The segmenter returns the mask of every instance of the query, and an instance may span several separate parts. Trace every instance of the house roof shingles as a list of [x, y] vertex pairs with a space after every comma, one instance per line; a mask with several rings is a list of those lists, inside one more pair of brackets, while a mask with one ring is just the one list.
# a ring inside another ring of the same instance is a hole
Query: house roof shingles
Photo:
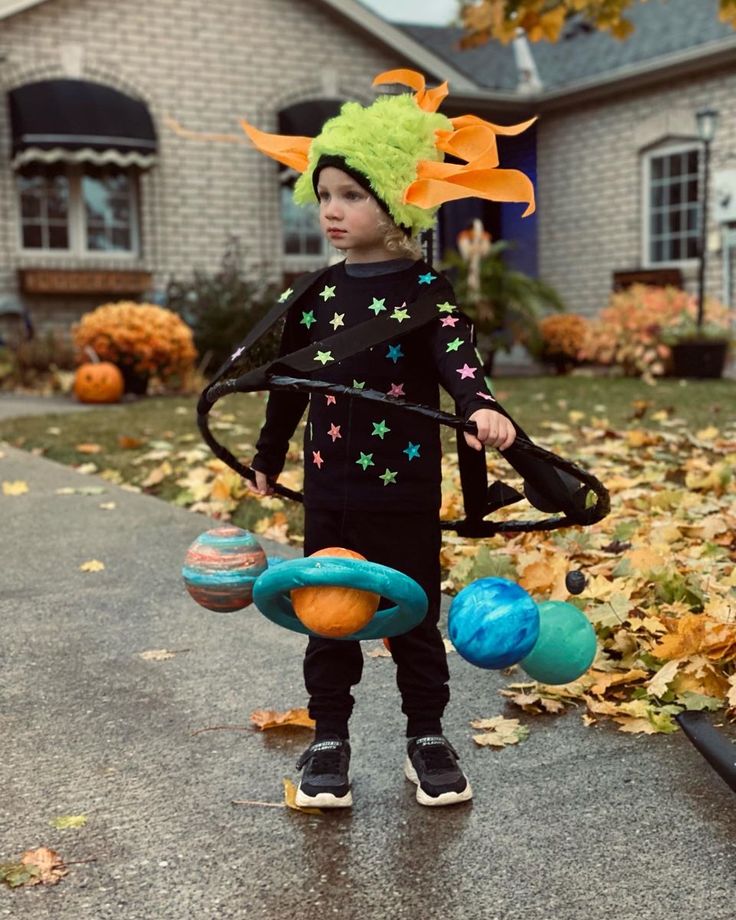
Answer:
[[[694, 49], [736, 35], [734, 28], [718, 20], [718, 0], [650, 0], [633, 5], [626, 15], [634, 24], [634, 33], [622, 42], [605, 33], [582, 29], [573, 22], [568, 26], [564, 37], [555, 45], [544, 41], [531, 44], [532, 53], [545, 90], [569, 88], [589, 78], [614, 76], [616, 71], [639, 64], [650, 63], [671, 54]], [[458, 48], [462, 30], [456, 27], [437, 27], [405, 24], [401, 28], [464, 73], [481, 87], [493, 91], [513, 91], [517, 84], [517, 74], [511, 46], [493, 42], [464, 52]]]

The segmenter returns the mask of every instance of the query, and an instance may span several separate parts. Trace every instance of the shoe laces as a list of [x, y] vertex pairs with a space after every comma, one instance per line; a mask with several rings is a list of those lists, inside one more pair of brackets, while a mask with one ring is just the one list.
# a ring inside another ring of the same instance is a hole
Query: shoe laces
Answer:
[[[308, 763], [310, 763], [313, 772], [323, 774], [334, 774], [340, 771], [343, 748], [343, 744], [330, 744], [329, 746], [321, 747], [310, 746], [301, 756], [297, 763], [297, 769], [300, 769]], [[322, 744], [317, 741], [317, 745]]]
[[457, 756], [449, 742], [444, 741], [435, 743], [423, 745], [419, 745], [417, 749], [425, 765], [427, 772], [432, 773], [443, 773], [449, 770], [454, 770], [458, 769], [456, 760]]

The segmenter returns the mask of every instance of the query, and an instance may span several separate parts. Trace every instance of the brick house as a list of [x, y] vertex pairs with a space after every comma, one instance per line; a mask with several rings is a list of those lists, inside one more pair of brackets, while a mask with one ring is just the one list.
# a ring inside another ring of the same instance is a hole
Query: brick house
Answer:
[[[521, 222], [522, 206], [463, 202], [444, 206], [439, 225], [440, 246], [448, 246], [472, 217], [480, 215], [495, 236], [516, 241], [515, 264], [555, 285], [572, 309], [593, 315], [606, 301], [615, 271], [678, 269], [689, 286], [695, 281], [699, 146], [693, 112], [707, 103], [721, 112], [712, 157], [720, 212], [712, 210], [708, 289], [719, 296], [730, 283], [729, 229], [728, 180], [736, 171], [736, 33], [716, 21], [717, 0], [670, 0], [665, 8], [653, 2], [635, 10], [636, 32], [625, 44], [573, 27], [559, 45], [528, 45], [522, 37], [512, 45], [457, 51], [458, 29], [391, 25], [354, 0], [125, 0], [0, 0], [0, 89], [6, 101], [0, 111], [0, 305], [26, 304], [38, 326], [64, 326], [97, 303], [126, 296], [159, 297], [169, 278], [187, 276], [193, 267], [216, 269], [230, 233], [240, 238], [249, 266], [278, 278], [322, 265], [328, 256], [308, 214], [289, 205], [290, 174], [248, 147], [236, 124], [240, 115], [267, 131], [313, 135], [345, 98], [371, 101], [370, 79], [381, 70], [405, 65], [424, 72], [429, 81], [450, 80], [451, 93], [442, 110], [451, 116], [469, 111], [506, 124], [539, 114], [539, 126], [501, 145], [502, 164], [522, 169], [536, 179], [538, 214]], [[189, 139], [186, 130], [234, 137], [233, 142]]]

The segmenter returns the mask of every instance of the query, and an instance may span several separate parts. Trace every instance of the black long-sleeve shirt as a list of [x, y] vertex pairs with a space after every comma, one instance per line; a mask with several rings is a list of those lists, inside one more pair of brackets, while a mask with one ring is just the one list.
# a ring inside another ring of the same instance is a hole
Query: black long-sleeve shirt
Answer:
[[[390, 341], [333, 364], [326, 358], [310, 377], [363, 389], [370, 389], [435, 408], [439, 407], [439, 385], [448, 391], [465, 419], [479, 408], [492, 407], [494, 400], [486, 385], [470, 321], [458, 310], [450, 283], [420, 260], [401, 270], [367, 277], [349, 275], [344, 262], [334, 266], [289, 309], [282, 338], [281, 355], [315, 343], [379, 315], [396, 320], [396, 335]], [[282, 470], [289, 442], [308, 404], [310, 408], [304, 439], [304, 494], [306, 507], [350, 511], [373, 510], [429, 511], [441, 504], [441, 455], [439, 425], [433, 420], [388, 404], [339, 395], [274, 391], [269, 396], [266, 419], [257, 442], [253, 468], [275, 478]], [[427, 292], [437, 301], [437, 317], [418, 329], [402, 334], [401, 325], [411, 314], [413, 300]]]

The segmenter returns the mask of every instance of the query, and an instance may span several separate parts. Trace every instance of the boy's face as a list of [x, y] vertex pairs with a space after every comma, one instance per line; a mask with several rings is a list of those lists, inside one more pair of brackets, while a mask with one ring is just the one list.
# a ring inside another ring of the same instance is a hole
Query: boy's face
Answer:
[[334, 247], [347, 253], [349, 261], [379, 261], [394, 256], [384, 248], [386, 232], [383, 212], [373, 196], [347, 174], [335, 167], [325, 167], [320, 171], [317, 190], [319, 199], [320, 223], [323, 232]]

